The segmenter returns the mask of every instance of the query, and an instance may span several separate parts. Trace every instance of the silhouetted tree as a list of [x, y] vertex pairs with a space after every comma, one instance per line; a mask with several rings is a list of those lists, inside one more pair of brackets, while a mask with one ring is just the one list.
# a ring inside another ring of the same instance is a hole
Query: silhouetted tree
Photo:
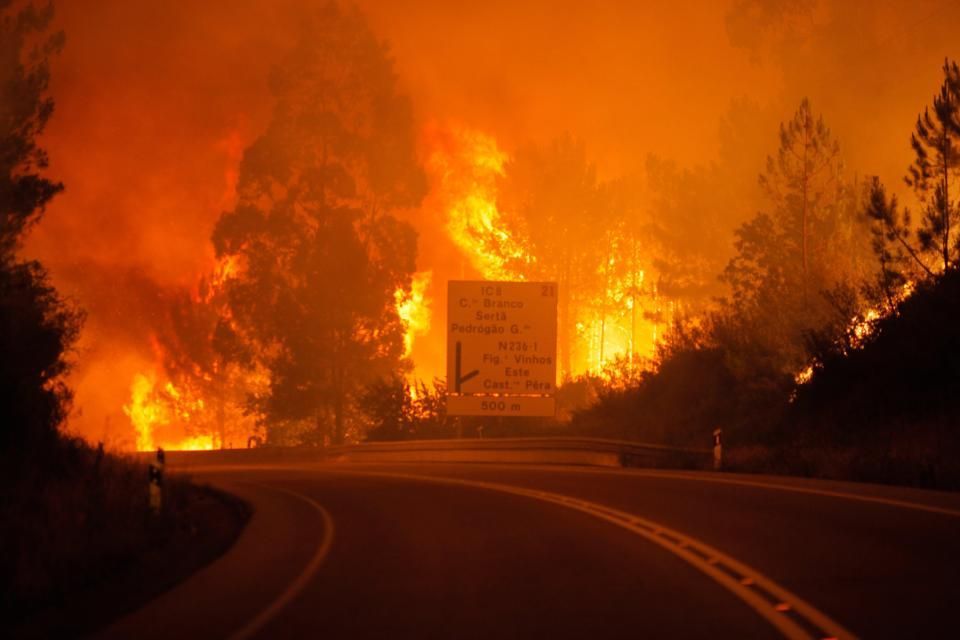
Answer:
[[864, 213], [871, 225], [872, 247], [879, 264], [879, 271], [876, 278], [877, 297], [892, 309], [905, 285], [920, 276], [933, 277], [933, 273], [911, 242], [911, 224], [910, 213], [908, 209], [901, 210], [895, 195], [888, 196], [879, 178], [875, 177], [870, 181]]
[[12, 260], [26, 230], [40, 218], [48, 202], [63, 189], [63, 185], [42, 175], [48, 164], [47, 153], [38, 146], [37, 139], [44, 130], [54, 108], [53, 99], [47, 95], [49, 80], [49, 57], [60, 51], [64, 41], [63, 32], [47, 34], [53, 15], [52, 3], [39, 9], [31, 3], [17, 9], [13, 0], [0, 0], [0, 255], [4, 261]]
[[918, 228], [914, 228], [910, 209], [901, 208], [895, 195], [888, 196], [879, 178], [872, 178], [863, 215], [870, 221], [873, 238], [873, 250], [880, 264], [880, 272], [876, 287], [891, 309], [905, 284], [922, 279], [936, 279], [937, 273], [960, 266], [960, 235], [955, 228], [960, 219], [960, 202], [949, 195], [960, 190], [960, 92], [960, 67], [946, 60], [943, 67], [944, 79], [939, 92], [933, 99], [933, 113], [928, 107], [918, 118], [910, 141], [915, 157], [904, 180], [912, 188], [922, 207], [922, 217]]
[[409, 291], [416, 255], [416, 235], [411, 226], [390, 214], [393, 209], [417, 204], [425, 191], [425, 178], [415, 155], [411, 110], [408, 100], [397, 93], [393, 68], [384, 46], [375, 38], [358, 12], [332, 3], [303, 15], [301, 36], [293, 51], [272, 75], [271, 87], [277, 101], [268, 130], [245, 151], [240, 171], [237, 207], [222, 215], [212, 236], [218, 256], [237, 255], [239, 272], [225, 284], [234, 331], [270, 374], [270, 389], [256, 398], [257, 413], [270, 425], [313, 422], [315, 439], [330, 436], [334, 442], [343, 441], [356, 396], [367, 384], [403, 367], [402, 325], [395, 310], [395, 291]]
[[799, 371], [808, 359], [806, 335], [835, 323], [835, 315], [848, 309], [839, 310], [831, 303], [838, 298], [828, 295], [841, 287], [857, 289], [865, 278], [871, 261], [868, 229], [857, 212], [856, 192], [843, 179], [839, 147], [821, 118], [815, 118], [805, 99], [792, 119], [781, 126], [779, 150], [776, 157], [768, 158], [767, 168], [759, 180], [769, 199], [772, 211], [760, 213], [736, 230], [735, 254], [721, 276], [731, 287], [731, 297], [727, 305], [728, 321], [744, 324], [749, 329], [728, 332], [732, 335], [749, 335], [750, 350], [762, 346], [784, 371]]
[[40, 446], [52, 442], [67, 412], [71, 395], [62, 378], [69, 366], [66, 354], [78, 335], [82, 316], [65, 303], [54, 290], [43, 267], [35, 261], [20, 261], [16, 254], [28, 229], [40, 219], [46, 205], [64, 187], [44, 176], [48, 157], [37, 141], [53, 112], [53, 101], [47, 94], [49, 79], [49, 57], [59, 51], [64, 42], [63, 33], [48, 33], [53, 16], [52, 4], [41, 7], [0, 0], [0, 425], [0, 451], [7, 452], [11, 447]]
[[400, 440], [412, 437], [415, 430], [415, 417], [409, 382], [403, 376], [397, 375], [372, 382], [361, 395], [359, 401], [360, 408], [371, 423], [366, 434], [369, 440]]
[[912, 187], [922, 206], [922, 217], [916, 234], [922, 251], [936, 253], [944, 271], [960, 263], [960, 235], [955, 228], [960, 219], [960, 209], [957, 198], [951, 196], [960, 187], [957, 183], [960, 178], [960, 67], [946, 60], [943, 67], [944, 79], [938, 94], [933, 97], [932, 114], [929, 107], [918, 117], [911, 143], [915, 156], [905, 180]]
[[[804, 99], [794, 117], [780, 126], [780, 144], [776, 158], [768, 157], [766, 171], [760, 177], [761, 186], [775, 204], [774, 217], [788, 258], [798, 257], [805, 278], [809, 271], [812, 236], [816, 227], [820, 226], [837, 201], [841, 186], [839, 147], [821, 117], [814, 118], [808, 99]], [[797, 261], [792, 259], [786, 268], [792, 268]]]
[[446, 429], [446, 411], [445, 384], [440, 380], [435, 380], [431, 388], [423, 381], [411, 383], [402, 375], [393, 375], [371, 383], [360, 396], [358, 404], [369, 423], [366, 435], [368, 440], [397, 440], [413, 438], [439, 438], [453, 436], [452, 431]]

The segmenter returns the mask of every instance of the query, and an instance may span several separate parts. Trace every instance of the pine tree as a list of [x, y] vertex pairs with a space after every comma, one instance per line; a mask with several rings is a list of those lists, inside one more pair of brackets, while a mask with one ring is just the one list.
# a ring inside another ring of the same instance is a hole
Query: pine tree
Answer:
[[0, 0], [0, 426], [0, 452], [18, 451], [15, 460], [24, 460], [22, 448], [44, 447], [55, 440], [58, 427], [66, 417], [72, 395], [62, 379], [69, 367], [67, 354], [78, 335], [83, 316], [60, 298], [41, 263], [22, 260], [17, 255], [26, 232], [40, 220], [46, 206], [64, 187], [46, 177], [47, 155], [37, 142], [53, 112], [53, 101], [47, 93], [49, 78], [49, 58], [60, 50], [64, 41], [63, 33], [48, 31], [53, 18], [52, 4], [37, 9], [32, 3], [16, 5], [8, 0]]
[[51, 180], [42, 174], [48, 165], [47, 153], [37, 143], [53, 113], [54, 101], [47, 93], [50, 78], [49, 57], [59, 52], [64, 42], [63, 32], [47, 33], [53, 18], [52, 4], [39, 9], [30, 3], [16, 11], [11, 0], [0, 0], [0, 260], [7, 262], [13, 259], [25, 232], [39, 220], [46, 206], [63, 188], [62, 184]]
[[821, 117], [815, 117], [808, 101], [804, 99], [793, 118], [781, 126], [777, 157], [770, 157], [760, 183], [769, 199], [770, 210], [759, 214], [736, 230], [735, 255], [725, 268], [722, 279], [732, 287], [726, 311], [730, 321], [751, 336], [751, 348], [766, 352], [780, 370], [796, 373], [809, 359], [807, 339], [811, 333], [836, 324], [835, 292], [859, 287], [864, 263], [870, 250], [868, 229], [857, 215], [855, 193], [843, 178], [839, 147]]
[[904, 180], [914, 191], [922, 206], [922, 216], [917, 234], [920, 247], [924, 252], [936, 254], [945, 271], [960, 264], [960, 235], [956, 228], [960, 218], [960, 201], [956, 196], [960, 174], [960, 69], [956, 63], [945, 60], [943, 68], [944, 78], [938, 93], [933, 99], [932, 110], [928, 107], [918, 116], [911, 142], [915, 157]]
[[811, 244], [824, 238], [814, 238], [817, 228], [829, 213], [828, 209], [836, 204], [840, 183], [839, 144], [833, 138], [821, 117], [814, 117], [808, 100], [804, 98], [793, 118], [780, 126], [780, 144], [776, 158], [768, 157], [766, 172], [760, 176], [761, 187], [775, 203], [774, 215], [790, 253], [796, 255], [805, 280], [809, 274], [812, 256], [818, 249]]
[[544, 146], [528, 146], [519, 150], [505, 168], [505, 176], [500, 182], [498, 204], [513, 237], [519, 238], [525, 250], [524, 263], [516, 265], [516, 270], [530, 278], [558, 281], [558, 359], [561, 376], [571, 375], [575, 366], [577, 325], [583, 318], [583, 311], [592, 304], [591, 293], [598, 289], [598, 271], [611, 252], [603, 231], [609, 227], [608, 212], [603, 206], [595, 166], [588, 160], [583, 143], [565, 135]]

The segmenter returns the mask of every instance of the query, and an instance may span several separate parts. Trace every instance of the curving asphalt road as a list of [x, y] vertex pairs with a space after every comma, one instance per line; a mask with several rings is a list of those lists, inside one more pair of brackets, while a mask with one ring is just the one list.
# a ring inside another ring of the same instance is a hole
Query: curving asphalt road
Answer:
[[244, 497], [254, 505], [255, 515], [233, 549], [191, 579], [103, 631], [104, 638], [244, 638], [259, 637], [387, 638], [852, 637], [956, 637], [960, 629], [960, 495], [839, 483], [706, 473], [468, 464], [384, 464], [324, 463], [308, 465], [212, 466], [191, 470], [191, 475]]

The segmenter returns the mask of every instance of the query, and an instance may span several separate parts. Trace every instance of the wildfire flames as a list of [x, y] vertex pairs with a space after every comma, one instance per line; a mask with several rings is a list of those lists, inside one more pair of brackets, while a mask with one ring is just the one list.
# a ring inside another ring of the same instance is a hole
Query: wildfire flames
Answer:
[[[613, 380], [625, 369], [643, 370], [677, 309], [696, 311], [713, 289], [690, 299], [681, 291], [705, 271], [727, 262], [732, 237], [706, 243], [737, 228], [749, 212], [770, 208], [755, 186], [764, 161], [776, 148], [776, 129], [795, 105], [787, 103], [802, 93], [821, 103], [835, 75], [819, 75], [842, 58], [851, 77], [884, 78], [898, 64], [912, 72], [898, 76], [906, 83], [882, 112], [883, 121], [908, 123], [929, 92], [932, 73], [913, 73], [951, 37], [941, 33], [924, 47], [885, 47], [883, 61], [838, 56], [849, 44], [838, 29], [823, 30], [824, 46], [784, 48], [783, 62], [754, 63], [781, 45], [773, 36], [735, 43], [733, 31], [715, 28], [730, 16], [723, 3], [701, 3], [694, 47], [677, 51], [674, 33], [690, 34], [690, 20], [648, 7], [601, 13], [586, 5], [549, 28], [529, 30], [521, 18], [540, 19], [530, 7], [518, 12], [512, 28], [489, 35], [503, 21], [498, 11], [444, 11], [396, 10], [393, 3], [360, 2], [359, 18], [389, 51], [398, 92], [409, 100], [411, 129], [402, 134], [424, 165], [426, 196], [418, 209], [394, 211], [419, 231], [417, 273], [389, 299], [403, 325], [403, 355], [413, 363], [413, 377], [427, 381], [445, 370], [445, 324], [434, 318], [449, 279], [563, 280], [533, 220], [564, 220], [562, 197], [527, 205], [528, 192], [515, 186], [532, 172], [522, 164], [529, 146], [545, 152], [565, 133], [588, 149], [601, 205], [622, 228], [651, 228], [646, 245], [596, 223], [599, 247], [560, 288], [559, 320], [558, 373], [564, 380], [587, 374]], [[222, 286], [247, 266], [234, 256], [213, 263], [211, 233], [219, 216], [236, 205], [245, 152], [268, 128], [276, 100], [272, 69], [285, 62], [314, 2], [277, 9], [273, 3], [253, 2], [228, 13], [201, 3], [184, 3], [161, 25], [122, 2], [64, 3], [56, 10], [70, 42], [53, 69], [50, 91], [58, 106], [43, 143], [52, 160], [50, 176], [67, 186], [24, 251], [49, 266], [55, 285], [89, 312], [82, 338], [85, 356], [71, 374], [76, 400], [69, 427], [94, 442], [136, 449], [241, 446], [256, 432], [243, 402], [250, 389], [270, 384], [267, 375], [222, 371], [208, 363], [198, 372], [184, 366], [176, 339], [159, 347], [176, 293], [190, 291], [195, 304], [223, 317]], [[887, 182], [905, 165], [903, 143], [890, 144], [865, 125], [859, 104], [831, 100], [828, 118], [858, 170], [880, 171]], [[692, 88], [705, 80], [693, 72], [705, 56], [720, 61], [699, 105], [688, 100]], [[863, 313], [850, 327], [854, 343], [866, 338], [886, 309]], [[883, 38], [900, 23], [901, 8], [892, 8], [867, 26]], [[860, 15], [834, 2], [819, 17], [860, 21]], [[185, 342], [201, 344], [211, 333], [199, 324]], [[122, 6], [127, 28], [118, 36], [111, 20]], [[637, 193], [607, 198], [621, 180]], [[641, 38], [628, 24], [660, 25]], [[390, 163], [396, 148], [370, 145]], [[661, 51], [670, 51], [677, 64], [663, 66]], [[791, 56], [812, 56], [818, 64], [799, 64]], [[564, 185], [544, 180], [529, 191]], [[814, 374], [812, 368], [797, 374], [801, 383]], [[561, 65], [542, 53], [556, 49]]]
[[[908, 281], [901, 286], [899, 290], [894, 292], [884, 308], [872, 307], [865, 310], [857, 316], [850, 319], [849, 326], [848, 346], [853, 349], [861, 348], [877, 330], [877, 322], [893, 312], [899, 304], [911, 296], [916, 288], [916, 282]], [[814, 364], [809, 364], [794, 376], [795, 385], [805, 385], [813, 379], [815, 372]]]
[[483, 279], [496, 280], [523, 279], [523, 275], [509, 266], [511, 262], [523, 261], [528, 257], [522, 246], [507, 231], [497, 206], [496, 180], [504, 174], [504, 166], [508, 158], [493, 138], [478, 131], [459, 129], [442, 136], [428, 163], [428, 168], [434, 179], [441, 207], [446, 213], [446, 229], [450, 238]]
[[156, 375], [137, 374], [132, 382], [130, 402], [123, 407], [124, 412], [130, 419], [136, 433], [136, 450], [141, 451], [153, 450], [159, 447], [174, 450], [208, 450], [214, 448], [214, 436], [197, 435], [180, 438], [169, 438], [162, 435], [163, 428], [177, 421], [188, 422], [195, 413], [203, 411], [205, 406], [202, 398], [188, 398], [171, 383], [167, 383], [162, 389], [156, 389]]
[[[505, 176], [510, 158], [490, 135], [475, 130], [455, 128], [436, 135], [435, 148], [429, 157], [428, 169], [433, 178], [435, 194], [445, 217], [444, 224], [448, 235], [470, 267], [483, 279], [526, 280], [531, 277], [524, 267], [536, 264], [537, 258], [507, 223], [506, 218], [511, 212], [499, 209], [497, 181]], [[585, 299], [575, 323], [576, 345], [570, 345], [573, 353], [570, 370], [560, 373], [573, 376], [589, 372], [609, 377], [608, 366], [619, 358], [625, 358], [632, 365], [640, 359], [652, 355], [659, 328], [666, 320], [663, 307], [654, 287], [646, 281], [642, 259], [636, 248], [614, 244], [609, 250], [610, 254], [603, 275], [592, 290], [585, 292]], [[462, 267], [460, 277], [468, 277]]]
[[[421, 340], [442, 344], [442, 328], [432, 323], [431, 287], [439, 268], [441, 281], [461, 277], [518, 280], [530, 279], [523, 266], [535, 264], [536, 258], [524, 244], [524, 239], [513, 233], [498, 202], [498, 180], [505, 176], [509, 158], [492, 136], [476, 130], [452, 128], [433, 133], [426, 167], [431, 180], [430, 204], [441, 213], [444, 232], [460, 255], [459, 273], [449, 265], [436, 265], [414, 274], [409, 291], [399, 288], [394, 295], [397, 313], [404, 326], [404, 356], [415, 360], [413, 377], [425, 377], [424, 372], [439, 370], [437, 363], [419, 361], [413, 345]], [[633, 364], [634, 358], [649, 355], [654, 347], [659, 324], [648, 319], [652, 313], [662, 315], [661, 303], [652, 288], [646, 288], [646, 272], [628, 247], [612, 246], [605, 269], [610, 275], [599, 280], [596, 289], [589, 292], [573, 327], [571, 339], [578, 343], [567, 376], [588, 372], [609, 377], [608, 365], [621, 356]], [[184, 381], [176, 384], [165, 378], [165, 355], [162, 349], [155, 349], [155, 365], [132, 376], [129, 398], [122, 408], [134, 429], [137, 450], [166, 449], [206, 449], [244, 443], [254, 431], [248, 420], [241, 430], [231, 424], [231, 432], [238, 442], [232, 443], [215, 427], [215, 402]], [[192, 296], [196, 304], [214, 304], [217, 293], [243, 266], [230, 255], [219, 261]], [[437, 359], [437, 349], [420, 359]], [[235, 419], [243, 418], [234, 407]]]
[[425, 296], [432, 279], [432, 271], [416, 272], [412, 282], [411, 289], [409, 293], [399, 289], [395, 292], [395, 297], [397, 312], [405, 327], [404, 342], [404, 357], [409, 357], [412, 352], [415, 338], [428, 332], [431, 326], [430, 310], [430, 300]]
[[[243, 415], [238, 402], [230, 402], [228, 396], [236, 397], [236, 388], [253, 389], [267, 381], [263, 375], [226, 371], [222, 363], [215, 363], [212, 371], [203, 371], [196, 365], [176, 384], [163, 373], [178, 367], [153, 334], [150, 340], [155, 359], [154, 366], [134, 374], [130, 387], [130, 399], [123, 407], [124, 414], [128, 417], [134, 430], [136, 450], [145, 451], [160, 447], [170, 450], [206, 450], [233, 445], [232, 438], [242, 445], [254, 434], [254, 426], [249, 418]], [[227, 280], [235, 276], [241, 267], [236, 257], [226, 256], [215, 264], [208, 277], [199, 279], [199, 285], [191, 292], [190, 299], [193, 305], [223, 312], [215, 300]], [[198, 341], [210, 340], [208, 335], [180, 337]], [[213, 398], [209, 397], [212, 389], [218, 389]]]

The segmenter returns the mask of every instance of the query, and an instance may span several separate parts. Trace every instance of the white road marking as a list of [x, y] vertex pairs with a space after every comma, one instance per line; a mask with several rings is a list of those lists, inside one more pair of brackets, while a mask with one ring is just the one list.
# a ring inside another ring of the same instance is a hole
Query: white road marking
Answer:
[[[524, 470], [543, 470], [555, 472], [569, 472], [596, 475], [611, 475], [621, 477], [643, 477], [719, 483], [827, 497], [857, 501], [956, 517], [960, 517], [960, 509], [841, 491], [822, 489], [732, 477], [722, 473], [712, 472], [691, 473], [680, 471], [628, 469], [612, 469], [566, 466], [516, 464], [508, 467]], [[330, 463], [318, 462], [318, 463], [290, 465], [275, 464], [201, 465], [174, 470], [192, 473], [239, 470], [288, 470], [292, 468], [303, 470], [316, 470], [319, 466]], [[367, 463], [349, 463], [359, 467]]]
[[939, 506], [847, 492], [796, 486], [772, 482], [764, 482], [706, 474], [694, 474], [679, 472], [665, 472], [631, 471], [623, 474], [633, 476], [677, 479], [737, 485], [837, 498], [872, 503], [945, 515], [956, 517], [960, 517], [960, 510]]
[[870, 503], [955, 517], [960, 517], [960, 509], [910, 501], [862, 494], [852, 492], [806, 487], [781, 483], [747, 479], [716, 472], [704, 472], [694, 473], [682, 471], [630, 469], [613, 469], [582, 467], [549, 465], [508, 465], [514, 468], [576, 473], [594, 475], [608, 475], [627, 478], [632, 477], [642, 477], [718, 483], [821, 496]]
[[291, 490], [265, 485], [258, 485], [270, 490], [279, 491], [295, 497], [311, 506], [321, 516], [324, 531], [323, 538], [309, 561], [302, 571], [288, 586], [282, 593], [254, 618], [240, 629], [230, 636], [230, 640], [247, 640], [255, 635], [303, 590], [313, 576], [320, 567], [328, 554], [333, 542], [334, 534], [334, 526], [332, 518], [327, 510], [314, 500]]
[[856, 637], [841, 625], [759, 572], [701, 541], [643, 518], [598, 504], [563, 495], [493, 483], [435, 476], [388, 472], [312, 468], [323, 473], [393, 478], [465, 486], [521, 496], [551, 503], [582, 512], [611, 523], [638, 535], [684, 560], [732, 593], [770, 623], [790, 640], [807, 640], [813, 638], [835, 637], [839, 640], [849, 640]]

